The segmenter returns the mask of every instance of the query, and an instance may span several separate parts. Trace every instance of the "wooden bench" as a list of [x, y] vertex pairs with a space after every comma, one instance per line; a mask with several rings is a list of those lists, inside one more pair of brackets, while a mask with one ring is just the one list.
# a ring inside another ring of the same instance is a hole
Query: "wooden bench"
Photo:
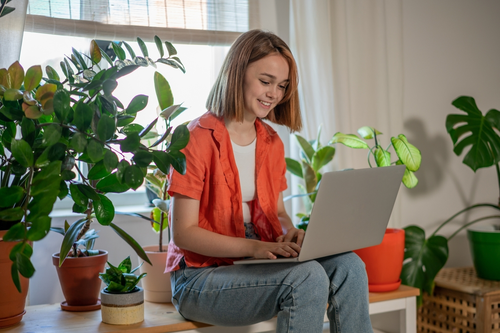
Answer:
[[[276, 318], [250, 326], [240, 327], [217, 327], [202, 323], [187, 321], [177, 312], [172, 304], [162, 304], [145, 302], [145, 319], [143, 323], [127, 326], [110, 325], [102, 323], [100, 311], [78, 312], [72, 312], [62, 311], [59, 304], [28, 306], [24, 318], [18, 325], [0, 330], [0, 332], [31, 333], [56, 332], [67, 333], [121, 332], [136, 333], [158, 333], [171, 332], [198, 333], [271, 332], [275, 330]], [[370, 293], [370, 315], [396, 311], [400, 312], [400, 333], [416, 333], [416, 302], [415, 298], [419, 293], [418, 289], [405, 286], [400, 286], [399, 290], [383, 293]]]

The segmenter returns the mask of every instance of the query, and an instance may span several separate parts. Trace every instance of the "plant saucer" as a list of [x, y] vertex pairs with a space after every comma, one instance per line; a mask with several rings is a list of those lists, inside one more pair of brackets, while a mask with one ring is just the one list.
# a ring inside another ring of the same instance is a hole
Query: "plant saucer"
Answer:
[[65, 311], [75, 312], [79, 312], [92, 311], [101, 309], [101, 302], [99, 298], [96, 303], [91, 305], [76, 306], [74, 305], [68, 305], [66, 301], [64, 301], [59, 305], [61, 305], [61, 309]]

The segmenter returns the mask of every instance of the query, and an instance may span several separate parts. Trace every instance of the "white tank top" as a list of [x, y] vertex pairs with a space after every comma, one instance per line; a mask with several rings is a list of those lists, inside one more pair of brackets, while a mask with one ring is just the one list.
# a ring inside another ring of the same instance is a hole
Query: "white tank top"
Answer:
[[256, 138], [252, 143], [246, 146], [240, 146], [231, 141], [235, 160], [238, 170], [242, 197], [243, 219], [245, 223], [251, 223], [251, 217], [249, 203], [250, 201], [254, 200], [256, 194], [255, 181], [255, 160]]

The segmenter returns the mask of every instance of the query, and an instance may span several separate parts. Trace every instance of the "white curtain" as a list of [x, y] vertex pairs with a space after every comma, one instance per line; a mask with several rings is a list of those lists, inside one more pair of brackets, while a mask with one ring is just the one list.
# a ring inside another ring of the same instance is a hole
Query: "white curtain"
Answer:
[[[291, 19], [290, 43], [297, 60], [299, 68], [301, 106], [305, 125], [302, 135], [309, 139], [315, 138], [318, 126], [322, 124], [322, 143], [326, 144], [337, 131], [349, 134], [357, 134], [357, 129], [362, 126], [373, 126], [384, 134], [380, 138], [384, 147], [390, 143], [390, 137], [402, 133], [403, 125], [403, 101], [402, 0], [318, 0], [312, 1], [292, 0], [290, 13]], [[335, 159], [328, 169], [359, 168], [369, 167], [366, 160], [367, 150], [354, 150], [337, 144]], [[394, 216], [399, 214], [396, 207]]]
[[0, 18], [0, 68], [7, 68], [14, 62], [19, 60], [23, 36], [28, 0], [16, 0], [8, 3], [7, 6], [15, 8], [14, 11]]

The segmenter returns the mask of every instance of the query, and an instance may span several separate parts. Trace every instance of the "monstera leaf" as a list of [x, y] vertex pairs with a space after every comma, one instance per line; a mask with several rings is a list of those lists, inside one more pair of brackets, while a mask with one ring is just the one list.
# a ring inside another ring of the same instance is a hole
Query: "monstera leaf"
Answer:
[[466, 115], [460, 114], [451, 114], [446, 117], [446, 128], [454, 144], [454, 151], [457, 156], [461, 155], [465, 147], [472, 146], [463, 159], [463, 163], [469, 166], [474, 172], [478, 169], [488, 167], [500, 162], [500, 136], [494, 131], [500, 129], [500, 111], [493, 109], [489, 110], [485, 116], [481, 113], [476, 104], [474, 98], [467, 96], [460, 96], [451, 103], [459, 109], [467, 113]]
[[422, 228], [413, 225], [405, 228], [405, 252], [404, 263], [401, 275], [402, 284], [415, 287], [420, 289], [420, 296], [416, 299], [419, 307], [422, 303], [422, 295], [424, 291], [432, 295], [434, 287], [434, 279], [438, 273], [444, 266], [448, 258], [448, 242], [445, 237], [437, 235], [431, 235], [427, 240], [425, 237], [425, 232]]

